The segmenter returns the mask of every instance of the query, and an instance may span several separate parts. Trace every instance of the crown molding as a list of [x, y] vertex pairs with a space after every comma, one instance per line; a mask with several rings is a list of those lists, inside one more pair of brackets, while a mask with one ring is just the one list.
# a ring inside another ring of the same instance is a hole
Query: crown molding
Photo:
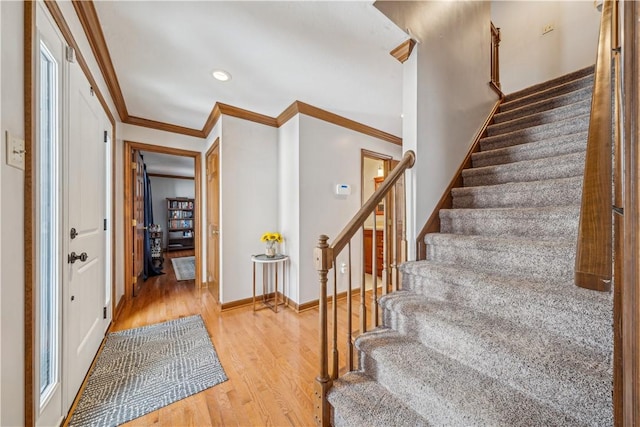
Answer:
[[221, 113], [222, 114], [243, 119], [254, 122], [273, 127], [279, 127], [277, 119], [272, 117], [240, 108], [225, 104], [220, 103], [216, 103]]
[[215, 102], [214, 106], [203, 127], [203, 134], [205, 134], [205, 139], [210, 134], [218, 120], [220, 119], [221, 115], [219, 104]]
[[357, 132], [401, 146], [402, 144], [402, 138], [364, 124], [355, 121], [300, 101], [295, 101], [280, 114], [277, 119], [278, 126], [281, 126], [297, 114], [302, 114], [340, 126]]
[[[92, 0], [71, 0], [80, 21], [122, 122], [128, 124], [174, 133], [201, 138], [207, 138], [222, 115], [230, 116], [277, 128], [281, 126], [297, 114], [301, 113], [322, 120], [398, 145], [402, 145], [402, 139], [396, 136], [330, 112], [296, 100], [276, 118], [219, 102], [215, 103], [202, 129], [191, 128], [143, 118], [129, 115], [127, 110], [126, 105], [109, 52], [108, 48], [96, 10]], [[55, 0], [45, 0], [48, 6], [57, 10], [58, 15], [62, 22], [59, 26], [67, 29], [65, 35], [72, 39], [71, 33], [62, 16]], [[394, 50], [403, 49], [408, 57], [415, 43], [412, 39], [407, 41]], [[74, 41], [69, 43], [77, 50], [77, 56], [88, 72], [88, 68]], [[103, 97], [98, 91], [99, 96], [106, 110], [109, 111]], [[95, 81], [91, 78], [91, 84], [96, 87]]]
[[133, 116], [128, 116], [126, 121], [122, 122], [127, 124], [144, 127], [174, 133], [190, 136], [201, 138], [206, 138], [207, 135], [201, 130], [194, 129], [177, 125], [167, 123]]
[[80, 1], [74, 0], [72, 3], [86, 35], [90, 46], [106, 83], [119, 116], [123, 122], [129, 117], [124, 99], [103, 33], [102, 29], [93, 1]]
[[392, 50], [390, 54], [400, 62], [403, 63], [409, 58], [412, 51], [416, 43], [413, 39], [409, 39], [404, 42]]

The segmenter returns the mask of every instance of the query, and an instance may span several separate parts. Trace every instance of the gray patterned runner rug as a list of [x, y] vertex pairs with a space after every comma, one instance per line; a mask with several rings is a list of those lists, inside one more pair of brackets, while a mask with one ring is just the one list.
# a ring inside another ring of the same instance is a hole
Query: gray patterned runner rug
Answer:
[[172, 258], [171, 260], [173, 265], [177, 281], [190, 280], [195, 280], [195, 256], [190, 256], [188, 257]]
[[228, 380], [221, 365], [201, 317], [197, 315], [143, 327], [110, 333], [90, 377], [69, 425], [74, 426], [116, 426]]

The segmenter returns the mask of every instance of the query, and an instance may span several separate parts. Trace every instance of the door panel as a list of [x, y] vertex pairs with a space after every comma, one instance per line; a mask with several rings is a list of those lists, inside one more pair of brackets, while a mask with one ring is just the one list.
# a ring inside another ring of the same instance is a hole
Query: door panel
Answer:
[[207, 180], [207, 277], [207, 281], [217, 303], [219, 300], [219, 151], [218, 140], [214, 144], [215, 148], [207, 154], [206, 162]]
[[132, 183], [133, 187], [132, 195], [133, 199], [132, 207], [133, 209], [133, 217], [135, 224], [133, 227], [133, 249], [134, 247], [133, 275], [135, 278], [135, 283], [133, 287], [133, 296], [138, 295], [141, 286], [143, 282], [144, 264], [144, 190], [145, 183], [144, 180], [144, 163], [141, 155], [138, 150], [133, 150], [132, 157], [135, 163], [135, 175]]
[[103, 315], [103, 303], [105, 299], [105, 247], [106, 233], [104, 229], [106, 190], [106, 166], [103, 158], [104, 148], [104, 112], [88, 82], [77, 63], [70, 63], [69, 68], [69, 105], [68, 138], [65, 153], [67, 175], [64, 181], [66, 190], [66, 216], [63, 238], [67, 240], [67, 254], [87, 254], [74, 262], [65, 259], [65, 301], [67, 308], [64, 324], [66, 340], [65, 368], [65, 406], [69, 408], [81, 384], [100, 345], [108, 324]]

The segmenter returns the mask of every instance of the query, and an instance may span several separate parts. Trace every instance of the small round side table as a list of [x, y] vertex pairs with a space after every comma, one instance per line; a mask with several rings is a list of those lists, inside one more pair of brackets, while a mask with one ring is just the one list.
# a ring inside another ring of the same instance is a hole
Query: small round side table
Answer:
[[[250, 257], [253, 263], [253, 311], [256, 311], [255, 302], [256, 304], [256, 264], [262, 264], [263, 268], [262, 278], [263, 282], [262, 302], [265, 307], [271, 308], [274, 312], [278, 313], [278, 306], [284, 304], [285, 269], [286, 263], [289, 258], [288, 255], [278, 254], [273, 257], [267, 257], [264, 253]], [[273, 298], [270, 298], [267, 292], [267, 285], [269, 274], [272, 270], [275, 276], [274, 280], [275, 288]], [[282, 297], [279, 301], [278, 292], [278, 267], [279, 263], [282, 267]]]

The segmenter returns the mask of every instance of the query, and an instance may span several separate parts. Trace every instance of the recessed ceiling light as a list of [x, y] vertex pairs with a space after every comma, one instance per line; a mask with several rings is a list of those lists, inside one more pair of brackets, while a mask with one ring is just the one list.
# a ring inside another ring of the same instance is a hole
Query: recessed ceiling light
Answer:
[[220, 81], [227, 81], [231, 80], [231, 74], [226, 71], [222, 70], [213, 70], [212, 74], [214, 78]]

